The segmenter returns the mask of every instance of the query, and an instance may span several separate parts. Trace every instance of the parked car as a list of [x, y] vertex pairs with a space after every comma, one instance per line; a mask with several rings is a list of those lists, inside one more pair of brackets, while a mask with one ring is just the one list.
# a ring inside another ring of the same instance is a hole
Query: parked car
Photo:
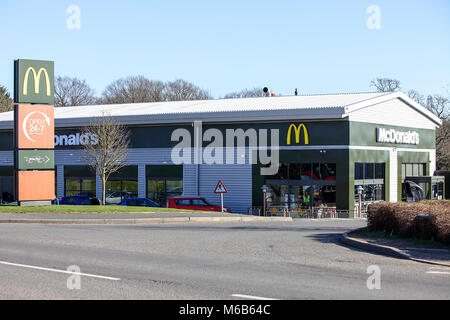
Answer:
[[10, 203], [14, 202], [14, 198], [12, 194], [8, 192], [2, 192], [2, 196], [1, 200], [3, 200], [0, 202], [5, 203]]
[[99, 199], [86, 196], [68, 196], [66, 197], [62, 197], [59, 202], [60, 205], [98, 205], [100, 204]]
[[[169, 197], [167, 207], [169, 208], [182, 209], [191, 210], [214, 211], [221, 212], [221, 206], [209, 204], [203, 197]], [[230, 208], [224, 206], [224, 212], [231, 213]]]
[[106, 194], [106, 204], [119, 204], [125, 199], [132, 198], [134, 197], [132, 193], [131, 192], [117, 191], [107, 191]]
[[119, 205], [124, 206], [132, 206], [151, 207], [159, 207], [161, 206], [157, 203], [153, 201], [146, 198], [130, 198], [122, 201]]

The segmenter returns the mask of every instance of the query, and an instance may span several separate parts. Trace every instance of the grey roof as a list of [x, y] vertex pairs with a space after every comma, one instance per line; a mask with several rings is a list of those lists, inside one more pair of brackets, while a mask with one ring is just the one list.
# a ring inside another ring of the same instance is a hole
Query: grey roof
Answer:
[[[143, 103], [80, 106], [55, 108], [55, 127], [74, 127], [88, 124], [92, 119], [105, 113], [118, 118], [124, 124], [185, 123], [195, 121], [215, 122], [281, 120], [300, 119], [342, 119], [346, 117], [349, 111], [356, 110], [359, 105], [364, 106], [373, 101], [392, 99], [404, 94], [398, 93], [362, 93], [309, 95], [277, 97], [209, 100]], [[0, 129], [12, 128], [13, 112], [0, 113]]]

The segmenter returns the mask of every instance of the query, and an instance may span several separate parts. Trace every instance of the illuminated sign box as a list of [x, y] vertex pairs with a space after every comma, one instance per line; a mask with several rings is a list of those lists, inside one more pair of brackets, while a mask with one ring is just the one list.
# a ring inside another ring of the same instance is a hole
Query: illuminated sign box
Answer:
[[53, 105], [54, 103], [54, 62], [52, 61], [32, 60], [20, 59], [14, 61], [14, 71], [15, 75], [14, 90], [14, 101], [17, 103], [37, 103]]
[[16, 144], [18, 149], [54, 149], [54, 107], [45, 105], [24, 105], [20, 104], [15, 106], [16, 120]]
[[17, 176], [19, 188], [18, 189], [18, 201], [52, 200], [55, 199], [55, 175], [54, 171], [18, 171], [18, 176]]

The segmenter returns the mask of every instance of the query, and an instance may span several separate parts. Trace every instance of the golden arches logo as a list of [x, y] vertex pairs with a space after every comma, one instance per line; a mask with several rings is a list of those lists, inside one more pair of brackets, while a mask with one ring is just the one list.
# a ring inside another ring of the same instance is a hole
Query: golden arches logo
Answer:
[[295, 124], [291, 124], [288, 131], [287, 136], [287, 145], [291, 145], [291, 141], [292, 129], [294, 129], [295, 137], [295, 141], [298, 145], [300, 142], [300, 136], [302, 128], [303, 130], [303, 131], [305, 143], [307, 146], [309, 143], [309, 138], [308, 131], [305, 125], [303, 123], [297, 126]]
[[38, 94], [40, 90], [40, 78], [42, 73], [43, 73], [45, 77], [46, 87], [46, 95], [49, 96], [51, 95], [50, 81], [48, 73], [46, 69], [41, 67], [37, 73], [33, 67], [29, 67], [26, 71], [25, 73], [23, 87], [23, 95], [27, 95], [28, 93], [28, 82], [30, 71], [31, 71], [33, 75], [34, 85], [34, 94]]

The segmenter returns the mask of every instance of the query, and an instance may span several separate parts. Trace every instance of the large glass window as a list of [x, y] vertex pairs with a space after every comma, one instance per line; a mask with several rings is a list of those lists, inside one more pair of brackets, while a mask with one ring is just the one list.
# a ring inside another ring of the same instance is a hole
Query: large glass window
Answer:
[[375, 179], [384, 179], [385, 177], [385, 164], [383, 163], [376, 163], [375, 166]]
[[96, 193], [96, 183], [95, 174], [89, 166], [64, 166], [64, 173], [65, 181], [64, 180], [65, 187], [65, 196], [86, 195], [91, 197], [95, 197]]
[[14, 167], [0, 166], [0, 202], [4, 202], [8, 203], [14, 201]]
[[402, 178], [404, 179], [407, 177], [425, 176], [426, 174], [426, 164], [424, 163], [403, 163], [402, 166]]
[[138, 197], [138, 166], [126, 166], [111, 175], [106, 183], [106, 204], [119, 204], [125, 199]]
[[321, 164], [320, 165], [320, 176], [321, 180], [336, 180], [336, 164], [332, 163], [323, 163]]
[[170, 197], [182, 196], [183, 192], [183, 183], [182, 179], [177, 179], [173, 178], [165, 179], [160, 178], [156, 180], [150, 179], [147, 180], [147, 197], [152, 200], [163, 206], [166, 205], [167, 199]]
[[336, 180], [336, 163], [283, 163], [280, 164], [278, 172], [272, 176], [267, 176], [266, 179], [275, 180], [291, 181], [294, 180]]
[[169, 197], [181, 196], [183, 193], [183, 166], [177, 165], [146, 165], [147, 185], [147, 198], [156, 202], [162, 206], [165, 206]]
[[362, 188], [361, 199], [364, 202], [368, 202], [384, 200], [385, 198], [384, 186], [385, 182], [385, 163], [355, 163], [355, 170], [354, 174], [355, 178], [354, 185], [355, 198], [355, 202], [359, 202], [359, 189]]
[[73, 178], [66, 178], [65, 181], [65, 196], [86, 195], [91, 197], [95, 197], [96, 193], [96, 183], [95, 178], [77, 178], [71, 177]]
[[278, 172], [273, 176], [272, 175], [272, 179], [283, 180], [288, 180], [289, 166], [287, 163], [280, 163], [279, 166]]
[[354, 176], [355, 180], [365, 180], [384, 179], [385, 177], [385, 163], [355, 163], [355, 167]]
[[266, 177], [265, 184], [270, 188], [266, 199], [268, 207], [275, 207], [280, 206], [292, 208], [308, 208], [312, 206], [321, 206], [321, 205], [333, 207], [336, 205], [336, 163], [285, 163], [280, 165], [280, 171], [275, 175]]
[[[362, 185], [363, 189], [363, 190], [361, 194], [361, 198], [362, 202], [367, 202], [380, 201], [385, 199], [384, 184], [368, 184], [366, 185]], [[359, 199], [359, 194], [358, 190], [360, 186], [361, 185], [355, 185], [355, 201], [357, 202]]]
[[362, 163], [355, 163], [355, 180], [360, 180], [364, 179], [364, 164]]
[[138, 180], [108, 180], [106, 183], [106, 204], [119, 204], [125, 199], [138, 197]]
[[373, 163], [365, 163], [364, 166], [364, 179], [374, 179], [375, 172], [375, 164]]
[[167, 197], [172, 197], [182, 195], [183, 191], [183, 182], [180, 178], [180, 180], [166, 180], [166, 189]]

